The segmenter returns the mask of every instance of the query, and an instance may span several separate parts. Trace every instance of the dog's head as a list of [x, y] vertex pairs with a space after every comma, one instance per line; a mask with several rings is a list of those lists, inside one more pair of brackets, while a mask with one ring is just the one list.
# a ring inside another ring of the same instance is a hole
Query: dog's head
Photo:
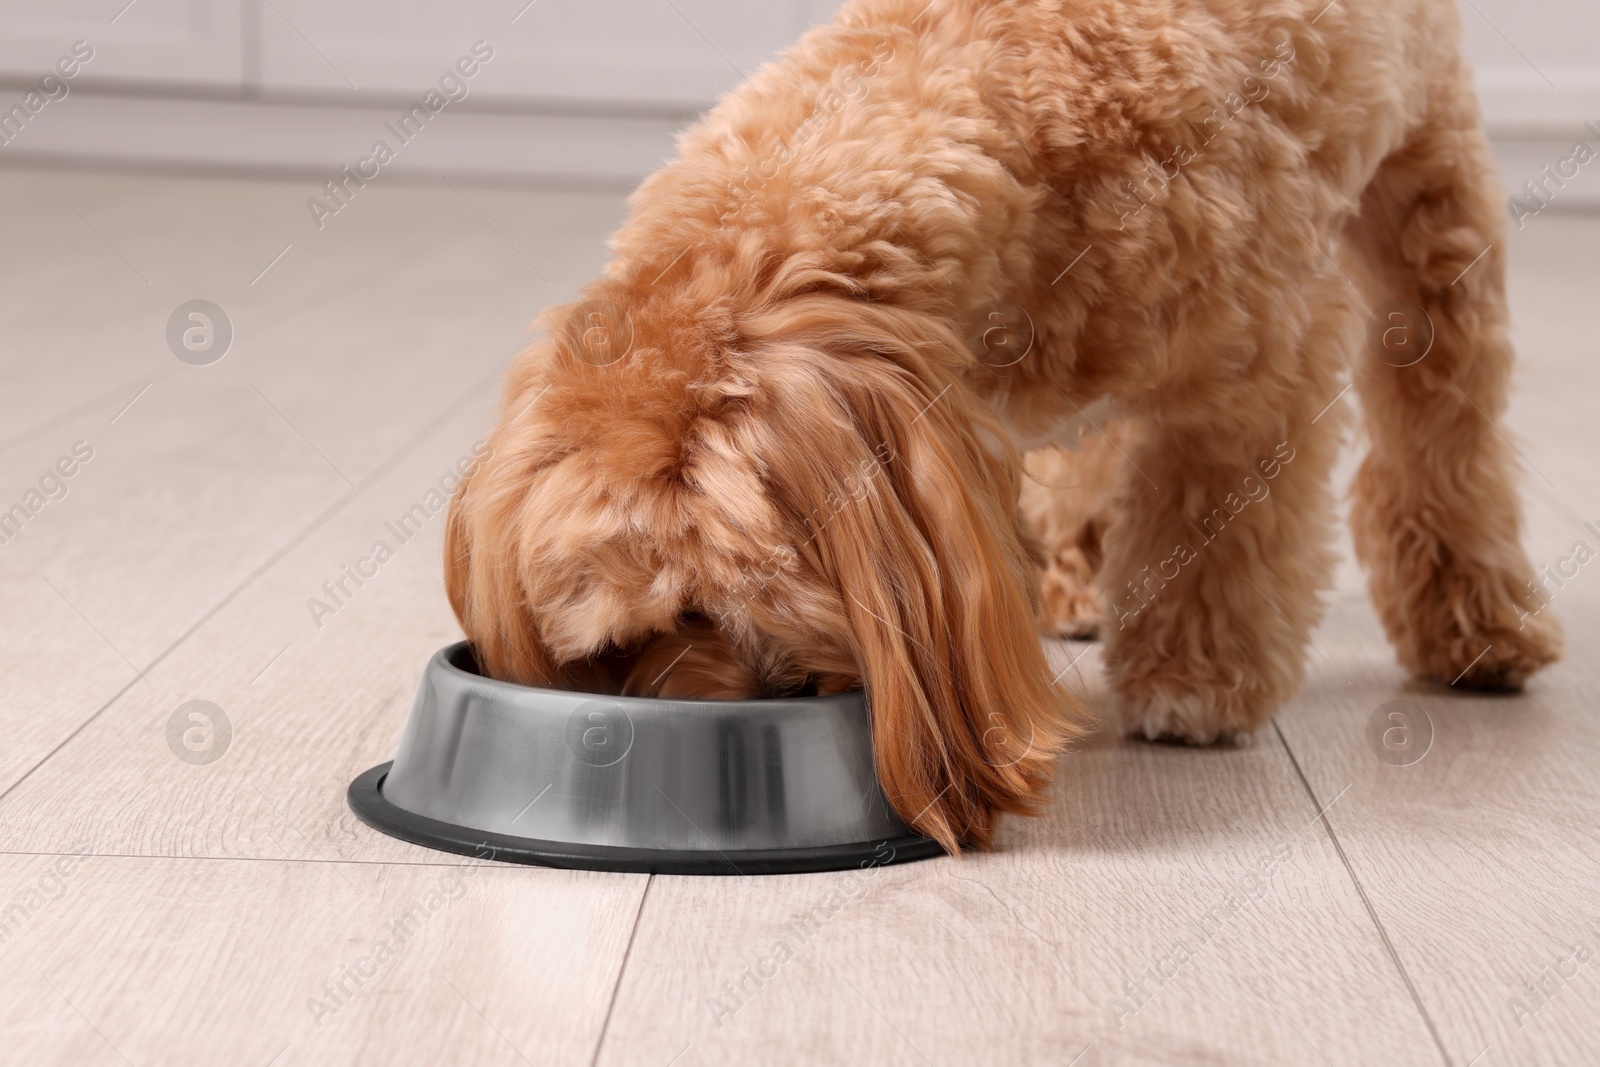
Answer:
[[[734, 696], [742, 678], [759, 693], [866, 688], [880, 782], [898, 813], [948, 848], [987, 843], [996, 811], [1030, 811], [1046, 786], [1054, 752], [1076, 732], [1076, 705], [1052, 684], [1034, 624], [1036, 573], [1017, 531], [1018, 463], [986, 406], [963, 379], [963, 340], [934, 316], [833, 291], [801, 291], [781, 300], [729, 300], [749, 279], [708, 277], [700, 270], [688, 285], [671, 290], [598, 282], [583, 303], [547, 313], [547, 337], [515, 363], [490, 454], [461, 485], [451, 508], [446, 548], [448, 589], [458, 617], [488, 673], [521, 683], [582, 688], [610, 684], [593, 664], [611, 652], [644, 648], [650, 668], [678, 645], [720, 644], [688, 661], [707, 679], [705, 695]], [[669, 689], [682, 697], [697, 684], [677, 679]], [[704, 660], [736, 657], [720, 672]]]

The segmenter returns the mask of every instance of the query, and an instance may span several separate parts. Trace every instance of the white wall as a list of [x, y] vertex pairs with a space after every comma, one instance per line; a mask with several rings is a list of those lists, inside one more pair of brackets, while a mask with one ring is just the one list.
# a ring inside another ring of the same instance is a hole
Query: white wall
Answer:
[[1546, 130], [1566, 132], [1565, 128], [1600, 119], [1600, 4], [1593, 0], [1460, 0], [1467, 51], [1476, 67], [1481, 100], [1492, 126], [1498, 130]]
[[[632, 180], [669, 152], [672, 130], [813, 23], [830, 16], [838, 0], [514, 0], [133, 0], [0, 0], [0, 108], [9, 104], [78, 39], [91, 41], [96, 55], [73, 83], [73, 96], [50, 107], [0, 151], [0, 165], [7, 157], [300, 171], [338, 165], [401, 105], [419, 97], [476, 40], [488, 41], [495, 55], [470, 84], [472, 95], [409, 153], [403, 167], [417, 174], [439, 171], [509, 177], [535, 175]], [[1554, 141], [1575, 136], [1584, 121], [1600, 119], [1600, 2], [1593, 0], [1459, 0], [1490, 128], [1536, 160]]]
[[134, 0], [70, 0], [0, 0], [0, 75], [35, 77], [73, 40], [88, 39], [97, 49], [97, 58], [84, 73], [84, 83], [183, 86], [249, 94], [312, 93], [331, 99], [358, 100], [384, 94], [417, 94], [475, 40], [488, 41], [497, 54], [483, 92], [508, 100], [574, 100], [699, 108], [838, 6], [833, 0], [347, 0]]

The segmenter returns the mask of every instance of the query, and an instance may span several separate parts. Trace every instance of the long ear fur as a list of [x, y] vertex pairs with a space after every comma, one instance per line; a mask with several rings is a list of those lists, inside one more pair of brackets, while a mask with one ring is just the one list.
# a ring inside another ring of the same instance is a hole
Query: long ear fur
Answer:
[[[786, 494], [814, 531], [806, 550], [840, 597], [870, 702], [878, 778], [895, 808], [913, 827], [954, 851], [962, 844], [988, 845], [996, 812], [1033, 813], [1047, 788], [1055, 753], [1085, 730], [1086, 714], [1080, 704], [1053, 685], [1035, 625], [1037, 578], [1018, 531], [1019, 461], [986, 408], [967, 386], [924, 358], [926, 345], [905, 342], [905, 315], [866, 311], [852, 329], [854, 339], [874, 335], [872, 317], [893, 323], [882, 339], [885, 352], [838, 355], [838, 346], [788, 378], [781, 448], [769, 460], [776, 494]], [[846, 473], [861, 473], [852, 491]], [[941, 333], [934, 344], [959, 343]]]
[[[445, 535], [444, 569], [447, 593], [459, 623], [472, 642], [479, 668], [492, 677], [524, 684], [606, 693], [614, 685], [604, 667], [586, 658], [557, 657], [540, 629], [540, 612], [529, 601], [530, 589], [556, 601], [555, 581], [529, 584], [529, 543], [530, 497], [535, 483], [548, 489], [547, 467], [557, 442], [550, 428], [554, 421], [535, 410], [544, 392], [550, 363], [559, 356], [555, 344], [543, 342], [512, 365], [502, 404], [501, 416], [489, 440], [489, 454], [465, 475], [451, 501]], [[557, 307], [546, 311], [545, 322], [559, 324], [569, 308]]]
[[[558, 681], [558, 672], [533, 623], [517, 580], [522, 485], [503, 456], [491, 453], [491, 462], [477, 466], [462, 481], [451, 500], [445, 533], [444, 568], [447, 595], [461, 627], [472, 640], [479, 667], [491, 676], [532, 685], [552, 685]], [[496, 444], [508, 436], [497, 429]]]

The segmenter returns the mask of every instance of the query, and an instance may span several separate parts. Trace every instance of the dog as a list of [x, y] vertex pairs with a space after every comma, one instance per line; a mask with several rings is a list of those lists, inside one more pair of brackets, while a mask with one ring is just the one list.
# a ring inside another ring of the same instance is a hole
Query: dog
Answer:
[[[1125, 733], [1202, 744], [1251, 733], [1297, 688], [1334, 562], [1331, 470], [1358, 394], [1370, 448], [1353, 486], [1354, 541], [1397, 658], [1416, 676], [1485, 689], [1513, 689], [1560, 653], [1560, 631], [1531, 599], [1533, 571], [1521, 546], [1515, 455], [1499, 429], [1514, 355], [1507, 338], [1504, 218], [1450, 0], [855, 0], [728, 96], [680, 138], [677, 156], [637, 188], [605, 275], [541, 318], [545, 335], [512, 364], [491, 454], [456, 491], [447, 525], [446, 584], [454, 610], [487, 673], [520, 683], [682, 696], [867, 692], [879, 781], [905, 822], [951, 849], [988, 846], [998, 814], [1035, 812], [1047, 794], [1056, 755], [1096, 721], [1053, 677], [1038, 636], [1044, 573], [1069, 595], [1097, 586], [1109, 681]], [[1086, 543], [1070, 521], [1043, 547], [1022, 516], [1022, 453], [1087, 432], [1115, 455], [1034, 474], [1084, 496], [1076, 514], [1109, 516]], [[1105, 412], [1127, 437], [1103, 435]], [[1078, 633], [1083, 604], [1063, 609]]]

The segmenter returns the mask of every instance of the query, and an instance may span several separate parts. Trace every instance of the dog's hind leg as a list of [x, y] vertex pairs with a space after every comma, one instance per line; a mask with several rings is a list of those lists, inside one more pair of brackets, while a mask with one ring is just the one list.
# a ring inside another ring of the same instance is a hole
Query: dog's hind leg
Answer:
[[1501, 425], [1512, 369], [1505, 291], [1506, 246], [1503, 198], [1464, 74], [1459, 91], [1445, 97], [1435, 118], [1385, 161], [1363, 197], [1361, 215], [1349, 228], [1374, 316], [1367, 343], [1357, 354], [1354, 373], [1372, 445], [1355, 481], [1352, 523], [1357, 553], [1368, 571], [1371, 595], [1401, 664], [1419, 677], [1478, 688], [1515, 689], [1533, 672], [1560, 656], [1560, 628], [1532, 592], [1534, 573], [1520, 543], [1521, 511], [1517, 488], [1518, 461]]
[[1039, 543], [1043, 600], [1042, 628], [1048, 636], [1081, 640], [1096, 638], [1102, 628], [1103, 612], [1095, 582], [1103, 557], [1105, 532], [1113, 518], [1113, 500], [1121, 483], [1124, 462], [1116, 449], [1130, 447], [1127, 425], [1108, 421], [1102, 434], [1086, 435], [1076, 451], [1053, 445], [1027, 453], [1025, 459], [1020, 508], [1026, 530]]

